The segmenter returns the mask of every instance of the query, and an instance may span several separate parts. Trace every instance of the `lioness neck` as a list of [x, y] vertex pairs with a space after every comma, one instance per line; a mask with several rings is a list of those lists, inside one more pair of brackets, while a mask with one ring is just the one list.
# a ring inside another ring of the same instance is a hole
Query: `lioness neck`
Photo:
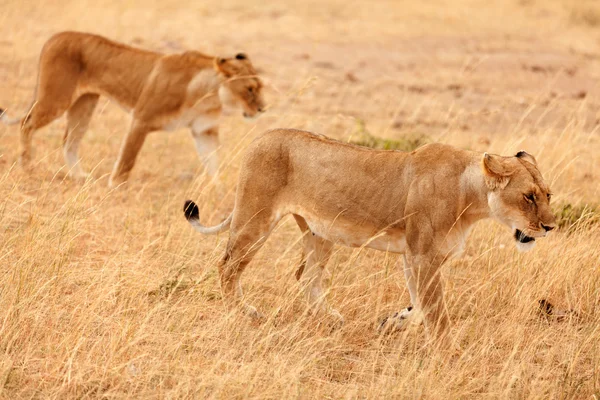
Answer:
[[474, 223], [482, 219], [489, 218], [491, 215], [487, 199], [489, 191], [488, 187], [486, 186], [480, 162], [482, 156], [474, 154], [473, 159], [463, 172], [460, 180], [461, 190], [461, 200], [464, 211], [462, 217], [470, 223]]
[[218, 74], [214, 69], [210, 68], [204, 68], [199, 71], [192, 79], [189, 84], [187, 89], [189, 94], [193, 96], [217, 95], [217, 90], [221, 84], [221, 80]]

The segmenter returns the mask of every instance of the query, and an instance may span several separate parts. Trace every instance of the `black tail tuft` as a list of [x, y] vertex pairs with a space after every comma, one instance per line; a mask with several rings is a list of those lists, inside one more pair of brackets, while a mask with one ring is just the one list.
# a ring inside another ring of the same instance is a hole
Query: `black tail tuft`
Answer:
[[185, 216], [188, 221], [193, 219], [198, 221], [199, 217], [199, 209], [197, 205], [192, 201], [191, 200], [187, 200], [184, 205], [183, 211], [184, 211]]
[[539, 309], [542, 314], [547, 316], [553, 314], [553, 311], [554, 307], [550, 302], [545, 299], [542, 299], [538, 301]]

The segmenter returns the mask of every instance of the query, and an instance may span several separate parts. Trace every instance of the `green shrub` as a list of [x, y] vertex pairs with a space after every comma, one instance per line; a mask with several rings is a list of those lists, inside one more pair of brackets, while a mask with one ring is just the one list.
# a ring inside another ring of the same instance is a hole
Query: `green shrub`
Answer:
[[555, 208], [556, 222], [560, 229], [569, 233], [573, 232], [580, 229], [586, 229], [594, 226], [600, 223], [600, 207], [586, 204], [573, 205], [569, 203], [563, 203], [553, 207]]
[[396, 139], [385, 139], [372, 135], [366, 128], [365, 122], [360, 119], [356, 119], [356, 127], [349, 141], [349, 143], [381, 150], [391, 150], [412, 151], [425, 144], [430, 142], [430, 140], [426, 135], [419, 133], [411, 133], [402, 138]]

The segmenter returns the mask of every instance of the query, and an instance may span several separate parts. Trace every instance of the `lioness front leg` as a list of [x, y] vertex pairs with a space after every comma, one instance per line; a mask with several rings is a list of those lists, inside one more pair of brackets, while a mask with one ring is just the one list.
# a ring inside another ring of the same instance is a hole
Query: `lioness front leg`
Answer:
[[383, 319], [379, 326], [379, 331], [401, 331], [406, 329], [411, 326], [416, 326], [423, 323], [424, 317], [418, 294], [417, 283], [415, 278], [413, 275], [413, 270], [407, 259], [406, 255], [403, 255], [402, 259], [402, 263], [398, 262], [398, 267], [402, 269], [410, 295], [411, 305], [396, 313]]
[[443, 255], [415, 255], [408, 253], [407, 259], [411, 272], [416, 284], [418, 302], [416, 305], [423, 313], [426, 328], [431, 335], [440, 338], [445, 337], [449, 327], [449, 319], [444, 301], [443, 288], [443, 284], [441, 278], [441, 267], [445, 259]]
[[142, 147], [146, 137], [153, 129], [141, 121], [133, 120], [131, 129], [124, 139], [118, 158], [114, 166], [109, 182], [109, 186], [112, 187], [116, 186], [126, 181], [131, 170], [135, 164], [136, 158], [139, 152]]
[[210, 177], [215, 177], [218, 171], [219, 165], [219, 159], [217, 151], [219, 146], [218, 127], [216, 118], [197, 118], [191, 126], [192, 136], [193, 136], [197, 152], [207, 172]]
[[425, 323], [426, 330], [431, 337], [446, 341], [449, 325], [449, 320], [444, 301], [443, 288], [441, 278], [441, 267], [446, 258], [434, 250], [424, 254], [415, 254], [409, 249], [404, 258], [404, 271], [411, 298], [412, 306], [408, 309], [384, 320], [380, 327], [387, 329], [403, 329], [410, 325]]
[[406, 217], [406, 227], [405, 234], [407, 246], [405, 253], [405, 274], [413, 305], [409, 314], [417, 323], [422, 317], [427, 331], [432, 338], [436, 338], [445, 346], [449, 325], [449, 320], [444, 301], [441, 277], [441, 268], [448, 254], [440, 249], [448, 245], [446, 238], [443, 234], [448, 232], [452, 229], [455, 220], [452, 214], [444, 212], [433, 213], [428, 207], [437, 210], [444, 209], [445, 203], [433, 201], [424, 206], [423, 198], [434, 199], [439, 198], [431, 189], [436, 186], [430, 181], [425, 179], [420, 181], [414, 181], [407, 196]]

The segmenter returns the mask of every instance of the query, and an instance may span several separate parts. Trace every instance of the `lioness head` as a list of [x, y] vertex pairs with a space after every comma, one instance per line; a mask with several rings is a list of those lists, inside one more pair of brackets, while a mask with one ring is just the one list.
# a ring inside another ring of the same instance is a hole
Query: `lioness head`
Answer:
[[494, 217], [512, 229], [518, 250], [527, 251], [534, 247], [536, 238], [542, 237], [555, 228], [555, 217], [550, 208], [551, 193], [549, 188], [545, 183], [537, 167], [535, 157], [521, 150], [513, 157], [504, 157], [485, 153], [482, 160], [482, 166], [486, 184], [491, 191], [488, 195], [488, 204]]
[[217, 58], [215, 61], [215, 67], [223, 79], [219, 91], [219, 96], [222, 104], [231, 107], [237, 107], [242, 108], [244, 117], [251, 118], [264, 111], [265, 106], [262, 94], [262, 83], [258, 77], [254, 68], [248, 57], [244, 53], [239, 53], [233, 58]]

